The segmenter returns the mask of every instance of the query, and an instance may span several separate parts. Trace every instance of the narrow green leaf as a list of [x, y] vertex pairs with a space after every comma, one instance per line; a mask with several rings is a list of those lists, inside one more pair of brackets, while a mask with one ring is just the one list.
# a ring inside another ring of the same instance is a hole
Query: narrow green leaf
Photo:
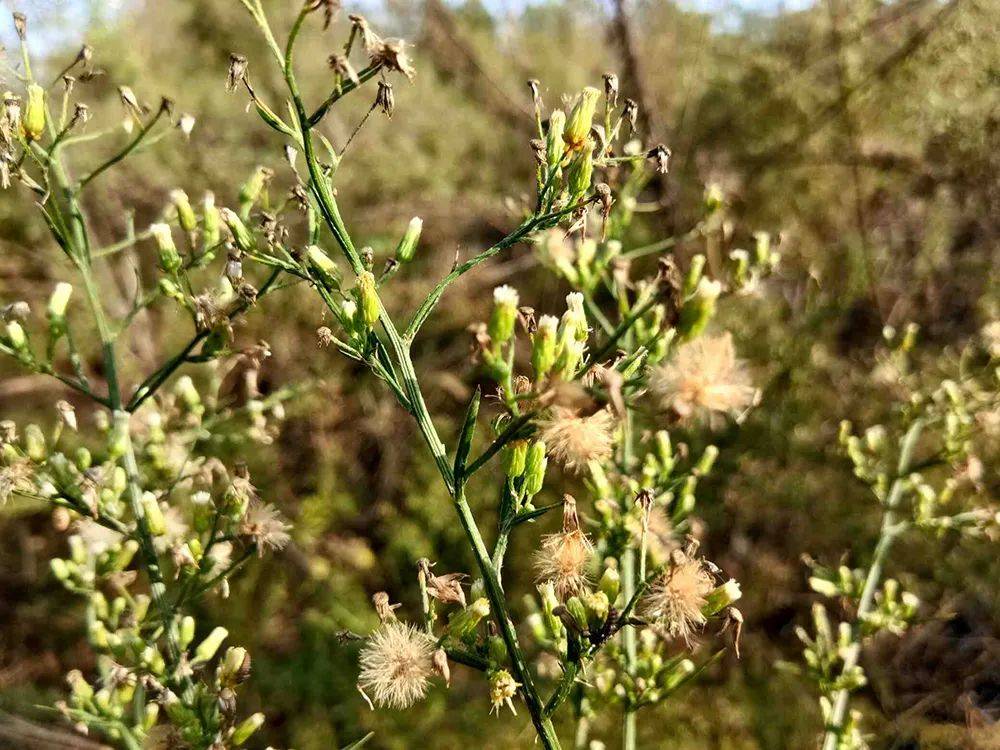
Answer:
[[472, 446], [481, 400], [481, 389], [477, 387], [468, 405], [459, 439], [455, 457], [453, 473], [454, 473], [456, 488], [464, 482], [464, 476], [466, 464]]
[[356, 750], [366, 745], [369, 740], [374, 736], [374, 732], [370, 732], [369, 734], [354, 743], [342, 748], [342, 750]]

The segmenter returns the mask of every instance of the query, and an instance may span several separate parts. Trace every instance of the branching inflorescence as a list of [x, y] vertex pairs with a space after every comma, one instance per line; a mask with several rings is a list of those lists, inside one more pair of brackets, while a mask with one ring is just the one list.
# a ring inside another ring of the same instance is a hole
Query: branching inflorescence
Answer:
[[[727, 634], [737, 656], [741, 630], [740, 585], [699, 553], [696, 492], [719, 456], [710, 433], [722, 421], [740, 422], [761, 398], [728, 333], [711, 330], [720, 298], [753, 289], [778, 263], [767, 233], [755, 233], [752, 250], [696, 254], [683, 269], [668, 251], [679, 242], [731, 234], [722, 193], [710, 185], [700, 222], [681, 236], [626, 250], [627, 234], [651, 176], [668, 172], [670, 149], [640, 145], [635, 101], [619, 99], [618, 76], [606, 74], [602, 90], [588, 86], [563, 109], [544, 110], [538, 81], [531, 81], [535, 134], [523, 156], [535, 165], [534, 197], [523, 205], [521, 221], [500, 241], [452, 267], [403, 323], [384, 304], [382, 295], [418, 252], [423, 222], [411, 219], [392, 256], [378, 269], [372, 249], [355, 244], [337, 202], [338, 166], [372, 114], [393, 114], [393, 82], [415, 75], [403, 41], [384, 39], [361, 16], [351, 15], [344, 46], [329, 57], [330, 93], [318, 104], [305, 103], [295, 71], [296, 42], [311, 18], [332, 24], [336, 3], [305, 1], [281, 45], [259, 0], [240, 0], [262, 35], [287, 88], [287, 108], [266, 102], [251, 83], [252, 61], [232, 54], [226, 88], [245, 94], [265, 124], [285, 139], [286, 164], [280, 172], [262, 166], [243, 184], [234, 207], [218, 207], [211, 193], [194, 205], [182, 189], [172, 191], [159, 221], [106, 247], [95, 247], [83, 201], [107, 171], [175, 129], [189, 137], [195, 124], [166, 101], [151, 110], [123, 85], [124, 142], [82, 177], [75, 177], [68, 156], [96, 134], [79, 135], [91, 112], [73, 94], [93, 73], [87, 46], [53, 87], [43, 88], [31, 74], [24, 19], [18, 19], [25, 96], [4, 95], [0, 165], [5, 186], [13, 180], [34, 193], [39, 211], [82, 286], [101, 342], [101, 376], [88, 371], [75, 339], [74, 285], [60, 282], [49, 299], [43, 354], [32, 331], [30, 306], [18, 301], [5, 307], [0, 349], [29, 370], [55, 377], [94, 407], [93, 428], [86, 432], [73, 407], [61, 401], [53, 430], [3, 423], [0, 501], [14, 495], [53, 505], [58, 527], [71, 531], [68, 557], [52, 561], [55, 577], [86, 598], [89, 640], [100, 656], [96, 675], [69, 674], [71, 697], [60, 709], [74, 723], [128, 747], [222, 748], [242, 745], [264, 721], [262, 713], [238, 719], [235, 691], [250, 675], [250, 654], [235, 645], [223, 651], [227, 630], [203, 627], [189, 614], [193, 602], [211, 592], [227, 595], [229, 577], [255, 556], [287, 545], [291, 530], [281, 513], [259, 498], [245, 467], [219, 462], [215, 447], [270, 440], [290, 389], [261, 397], [255, 375], [271, 351], [264, 342], [237, 350], [232, 324], [288, 278], [321, 299], [328, 315], [318, 341], [368, 368], [413, 419], [459, 519], [475, 568], [446, 574], [426, 559], [416, 564], [423, 613], [408, 624], [385, 592], [372, 599], [381, 625], [362, 639], [357, 687], [372, 707], [409, 708], [439, 682], [448, 686], [455, 663], [484, 674], [493, 711], [525, 709], [543, 748], [561, 747], [553, 719], [562, 708], [576, 719], [575, 747], [587, 747], [592, 717], [615, 707], [621, 713], [623, 748], [636, 748], [638, 710], [662, 703], [723, 654], [727, 644], [703, 653], [699, 642]], [[895, 471], [878, 469], [874, 457], [886, 440], [846, 438], [860, 476], [871, 482], [886, 509], [882, 540], [869, 571], [816, 575], [818, 591], [858, 599], [856, 622], [836, 646], [821, 609], [807, 659], [823, 685], [832, 742], [845, 743], [847, 695], [859, 683], [858, 638], [870, 629], [902, 627], [914, 603], [887, 583], [878, 595], [882, 562], [892, 540], [908, 525], [978, 527], [981, 513], [937, 514], [942, 497], [916, 473], [914, 447], [929, 424], [945, 424], [950, 456], [962, 454], [963, 389], [954, 383], [925, 402], [915, 403]], [[568, 289], [563, 309], [536, 312], [510, 285], [495, 289], [489, 319], [474, 327], [476, 356], [494, 404], [486, 445], [476, 450], [483, 389], [472, 395], [454, 445], [449, 449], [431, 418], [410, 348], [450, 285], [495, 256], [526, 244]], [[121, 374], [117, 344], [143, 309], [171, 304], [191, 319], [191, 340], [130, 388]], [[123, 316], [112, 320], [100, 291], [101, 264], [128, 254], [141, 242], [156, 247], [159, 276]], [[536, 589], [521, 607], [502, 577], [512, 535], [531, 536]], [[371, 105], [347, 142], [338, 149], [319, 129], [340, 99], [375, 87]], [[497, 458], [493, 531], [486, 535], [470, 504], [471, 484]], [[199, 382], [177, 371], [191, 363], [230, 362]], [[550, 513], [563, 516], [560, 530], [539, 535], [536, 523]], [[289, 200], [271, 201], [271, 184], [288, 176]], [[903, 497], [915, 499], [913, 524], [899, 519]], [[546, 492], [564, 500], [541, 503]]]

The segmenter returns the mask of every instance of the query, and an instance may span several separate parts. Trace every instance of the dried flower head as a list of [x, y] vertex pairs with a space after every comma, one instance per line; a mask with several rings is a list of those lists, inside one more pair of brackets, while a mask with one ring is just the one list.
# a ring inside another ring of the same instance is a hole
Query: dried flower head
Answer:
[[576, 410], [561, 406], [553, 406], [549, 418], [540, 425], [539, 436], [545, 443], [551, 456], [570, 470], [580, 471], [592, 460], [604, 460], [612, 454], [614, 442], [614, 417], [609, 410], [603, 409], [589, 416], [579, 416]]
[[581, 591], [587, 582], [587, 567], [593, 555], [593, 547], [587, 535], [580, 529], [575, 500], [571, 495], [564, 495], [564, 502], [562, 531], [542, 537], [541, 547], [534, 555], [537, 582], [541, 584], [551, 583], [559, 599], [565, 599]]
[[369, 692], [377, 705], [396, 709], [406, 709], [425, 697], [430, 676], [434, 673], [434, 643], [428, 636], [411, 625], [392, 620], [384, 624], [370, 635], [358, 658], [361, 668], [358, 680], [358, 687], [366, 697]]
[[381, 80], [379, 80], [375, 101], [373, 107], [378, 109], [389, 118], [391, 118], [394, 110], [394, 96], [391, 84]]
[[375, 593], [372, 597], [372, 602], [378, 616], [383, 623], [396, 620], [395, 611], [402, 605], [398, 603], [392, 604], [388, 593], [383, 591]]
[[412, 81], [416, 73], [405, 49], [405, 42], [401, 39], [390, 39], [380, 43], [371, 55], [371, 64], [380, 65], [391, 71], [402, 73], [408, 79]]
[[616, 73], [610, 72], [606, 72], [603, 76], [605, 95], [609, 105], [612, 107], [616, 106], [619, 93], [619, 79]]
[[760, 392], [752, 386], [744, 363], [736, 357], [731, 335], [727, 332], [721, 336], [700, 338], [680, 346], [672, 360], [653, 369], [650, 376], [650, 388], [659, 398], [664, 409], [672, 409], [684, 419], [699, 410], [739, 415], [758, 402]]
[[30, 461], [26, 459], [14, 459], [4, 466], [0, 466], [0, 506], [4, 505], [13, 494], [20, 492], [29, 492], [33, 490], [32, 478], [33, 474], [33, 469]]
[[647, 152], [646, 156], [653, 164], [655, 171], [660, 174], [667, 174], [669, 170], [669, 162], [672, 154], [671, 150], [662, 144], [658, 144]]
[[248, 65], [247, 57], [233, 52], [230, 56], [226, 85], [227, 91], [234, 92], [240, 83], [244, 80]]
[[335, 53], [328, 56], [328, 64], [331, 70], [337, 75], [344, 79], [349, 80], [356, 85], [360, 83], [359, 76], [347, 57], [343, 54]]
[[677, 549], [673, 554], [671, 565], [653, 584], [651, 590], [642, 603], [641, 610], [643, 615], [662, 624], [669, 636], [682, 638], [689, 645], [692, 634], [707, 622], [702, 610], [706, 603], [708, 594], [714, 589], [713, 577], [705, 562]]
[[423, 579], [429, 596], [443, 603], [456, 603], [463, 607], [467, 606], [466, 598], [461, 583], [467, 576], [461, 573], [449, 573], [438, 576], [431, 571], [431, 564], [425, 557], [418, 561], [419, 574]]
[[367, 54], [371, 55], [375, 52], [382, 41], [378, 34], [373, 31], [364, 17], [356, 14], [352, 14], [348, 16], [352, 25], [351, 36], [360, 35], [363, 46]]
[[285, 547], [290, 539], [288, 531], [291, 527], [284, 519], [278, 510], [269, 504], [258, 502], [252, 502], [240, 524], [240, 535], [246, 537], [257, 547], [258, 555], [262, 556], [266, 550], [279, 550]]

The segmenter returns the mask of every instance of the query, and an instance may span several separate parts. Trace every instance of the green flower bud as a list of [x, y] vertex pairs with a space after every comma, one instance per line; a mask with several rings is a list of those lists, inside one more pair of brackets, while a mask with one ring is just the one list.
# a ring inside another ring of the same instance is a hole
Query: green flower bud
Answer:
[[131, 563], [139, 548], [138, 542], [130, 539], [121, 544], [116, 554], [112, 563], [112, 569], [115, 571], [121, 571], [126, 569]]
[[695, 468], [697, 473], [704, 476], [710, 472], [719, 454], [719, 449], [713, 445], [708, 445], [703, 453], [701, 458]]
[[525, 440], [516, 440], [508, 444], [505, 449], [505, 457], [506, 473], [508, 478], [513, 479], [520, 477], [525, 472], [526, 459], [528, 448], [528, 442]]
[[571, 198], [571, 202], [575, 202], [581, 199], [590, 188], [593, 174], [593, 150], [587, 148], [571, 163], [568, 170], [567, 183]]
[[579, 626], [581, 630], [588, 630], [588, 614], [586, 608], [580, 598], [574, 595], [567, 600], [565, 605], [567, 610]]
[[181, 303], [185, 301], [184, 294], [178, 286], [172, 279], [165, 277], [161, 277], [158, 283], [159, 290], [164, 296]]
[[185, 375], [180, 377], [177, 381], [173, 389], [175, 394], [189, 411], [197, 415], [204, 413], [204, 407], [202, 404], [200, 395], [194, 385], [190, 376]]
[[715, 313], [717, 300], [721, 292], [721, 283], [702, 277], [694, 294], [684, 303], [679, 317], [678, 328], [683, 338], [688, 339], [696, 337], [701, 334]]
[[45, 437], [40, 427], [35, 424], [29, 424], [25, 429], [24, 440], [26, 453], [30, 459], [36, 462], [40, 462], [44, 461], [48, 453]]
[[92, 699], [94, 695], [93, 687], [86, 681], [82, 673], [78, 670], [74, 669], [67, 674], [66, 679], [76, 703], [78, 704], [83, 703]]
[[204, 242], [206, 249], [218, 245], [221, 239], [220, 213], [216, 207], [214, 193], [210, 192], [206, 192], [203, 201], [203, 210], [202, 223]]
[[13, 350], [19, 353], [29, 353], [28, 348], [27, 336], [19, 322], [15, 321], [8, 321], [6, 325], [6, 334], [7, 342]]
[[580, 342], [585, 342], [590, 334], [585, 311], [583, 294], [579, 292], [573, 292], [566, 296], [567, 310], [563, 315], [561, 322], [561, 338], [571, 337]]
[[494, 306], [488, 326], [488, 332], [494, 344], [506, 343], [514, 336], [519, 300], [518, 292], [510, 286], [504, 285], [494, 289]]
[[133, 613], [136, 621], [140, 623], [144, 621], [148, 611], [151, 600], [149, 596], [145, 594], [139, 594], [134, 597]]
[[219, 678], [222, 683], [234, 685], [242, 683], [249, 677], [250, 667], [249, 654], [245, 648], [237, 646], [228, 648], [219, 666]]
[[452, 613], [449, 617], [448, 634], [459, 640], [467, 640], [474, 638], [477, 625], [485, 617], [489, 615], [490, 609], [488, 600], [484, 597], [476, 600], [471, 604], [463, 609]]
[[155, 726], [159, 716], [159, 704], [151, 701], [144, 706], [142, 725], [147, 732]]
[[239, 198], [241, 209], [241, 213], [244, 217], [249, 215], [250, 208], [258, 201], [266, 185], [270, 180], [273, 175], [273, 171], [266, 167], [258, 166], [241, 188]]
[[158, 248], [159, 262], [161, 268], [169, 273], [174, 274], [181, 269], [182, 260], [174, 242], [169, 224], [161, 223], [155, 223], [149, 227]]
[[62, 581], [68, 580], [71, 574], [70, 567], [66, 560], [59, 558], [53, 558], [50, 562], [50, 568], [52, 573], [57, 580]]
[[610, 598], [603, 591], [591, 592], [582, 593], [582, 601], [586, 610], [589, 626], [593, 629], [598, 628], [604, 624], [607, 619], [610, 609]]
[[32, 83], [27, 86], [27, 103], [23, 110], [21, 122], [25, 137], [30, 141], [39, 140], [44, 132], [46, 123], [45, 106], [46, 91], [39, 85]]
[[406, 230], [396, 249], [395, 255], [397, 260], [401, 263], [407, 263], [411, 261], [415, 255], [420, 236], [422, 229], [422, 220], [418, 217], [413, 217], [410, 221]]
[[587, 87], [582, 92], [568, 118], [563, 137], [568, 146], [572, 150], [580, 150], [584, 147], [589, 137], [597, 104], [602, 92], [592, 87]]
[[534, 334], [532, 344], [532, 365], [536, 379], [542, 380], [549, 374], [556, 361], [557, 355], [557, 340], [558, 320], [552, 315], [542, 315], [538, 321], [537, 328]]
[[228, 630], [222, 627], [216, 627], [211, 632], [199, 645], [196, 650], [194, 656], [193, 663], [201, 663], [210, 660], [218, 650], [222, 643], [228, 636]]
[[546, 446], [542, 440], [536, 440], [529, 445], [526, 453], [523, 490], [526, 496], [530, 498], [537, 494], [542, 488], [547, 467]]
[[50, 329], [54, 331], [58, 328], [60, 332], [65, 332], [65, 318], [68, 305], [73, 289], [71, 284], [64, 282], [58, 283], [50, 296], [47, 310], [50, 323]]
[[745, 286], [749, 279], [749, 255], [745, 250], [737, 249], [730, 252], [729, 257], [733, 265], [733, 269], [732, 273], [734, 284], [737, 288]]
[[180, 189], [175, 189], [170, 192], [170, 199], [177, 213], [178, 222], [180, 226], [184, 231], [189, 233], [194, 232], [197, 228], [197, 218], [192, 207], [188, 196], [186, 192]]
[[340, 276], [340, 272], [334, 261], [319, 247], [315, 245], [311, 245], [306, 248], [306, 253], [307, 257], [314, 269], [320, 277], [325, 286], [334, 288], [339, 287]]
[[232, 741], [234, 745], [239, 746], [243, 745], [264, 723], [265, 717], [263, 713], [258, 712], [252, 715], [239, 724], [236, 728], [232, 736]]
[[754, 241], [755, 239], [754, 255], [755, 261], [758, 265], [765, 266], [770, 265], [772, 261], [771, 244], [771, 237], [768, 232], [758, 231], [753, 233]]
[[739, 583], [733, 579], [730, 579], [715, 589], [706, 596], [706, 602], [702, 609], [702, 614], [707, 617], [711, 617], [740, 599], [742, 594]]
[[181, 649], [186, 649], [193, 641], [195, 635], [196, 625], [196, 620], [189, 615], [182, 618], [178, 630], [178, 642]]
[[505, 663], [507, 659], [507, 652], [505, 644], [501, 637], [495, 635], [488, 638], [487, 647], [490, 660], [494, 663], [500, 665]]
[[598, 584], [600, 591], [604, 593], [610, 603], [614, 603], [616, 600], [620, 591], [620, 577], [617, 568], [611, 567], [606, 567]]
[[556, 373], [563, 379], [567, 381], [573, 379], [581, 363], [586, 346], [584, 342], [573, 339], [574, 340], [565, 341], [561, 347], [556, 363], [555, 368]]
[[558, 167], [562, 160], [566, 146], [563, 139], [566, 121], [565, 113], [561, 110], [554, 110], [550, 115], [546, 141], [546, 159], [548, 167], [551, 169]]
[[153, 674], [162, 674], [166, 668], [165, 660], [157, 647], [151, 644], [145, 647], [142, 652], [142, 660]]
[[723, 206], [725, 198], [724, 192], [718, 184], [713, 183], [706, 186], [704, 194], [704, 204], [706, 213], [711, 214], [717, 211]]
[[144, 492], [141, 498], [141, 505], [147, 528], [152, 535], [159, 536], [166, 533], [166, 522], [161, 508], [154, 494], [150, 492]]
[[689, 269], [685, 277], [683, 286], [682, 293], [685, 298], [694, 293], [700, 283], [706, 262], [706, 256], [702, 254], [696, 254], [691, 259]]
[[256, 241], [253, 235], [246, 226], [241, 218], [229, 208], [223, 208], [220, 212], [222, 219], [228, 228], [233, 237], [236, 246], [243, 252], [253, 252], [256, 248]]
[[363, 322], [367, 328], [371, 328], [378, 322], [380, 314], [380, 302], [377, 291], [375, 278], [370, 271], [362, 271], [358, 276], [356, 289], [357, 299]]

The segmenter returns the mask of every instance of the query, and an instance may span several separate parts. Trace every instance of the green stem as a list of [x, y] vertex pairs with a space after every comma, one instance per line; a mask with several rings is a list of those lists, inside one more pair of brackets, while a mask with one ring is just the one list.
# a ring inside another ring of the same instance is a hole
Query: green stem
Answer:
[[[896, 511], [906, 488], [906, 480], [912, 460], [912, 455], [924, 425], [921, 420], [917, 420], [909, 429], [902, 442], [895, 480], [884, 503], [885, 511], [882, 521], [880, 533], [866, 577], [854, 622], [855, 640], [846, 650], [843, 656], [842, 675], [852, 671], [858, 664], [861, 652], [860, 626], [875, 604], [875, 596], [881, 583], [882, 574], [889, 552], [900, 530]], [[850, 690], [842, 689], [834, 693], [832, 700], [833, 706], [824, 736], [822, 750], [836, 750], [843, 728], [849, 705]]]
[[88, 175], [80, 180], [78, 190], [85, 188], [88, 184], [105, 171], [126, 158], [132, 151], [136, 149], [165, 112], [165, 107], [161, 105], [156, 114], [145, 124], [141, 126], [139, 131], [135, 137], [120, 151], [96, 168]]
[[[455, 486], [452, 470], [445, 449], [431, 420], [418, 383], [407, 343], [403, 341], [380, 300], [380, 319], [398, 364], [402, 386], [421, 434], [431, 451], [445, 485], [454, 498], [455, 507], [481, 573], [494, 618], [505, 644], [515, 677], [521, 683], [521, 691], [543, 746], [548, 750], [557, 750], [560, 746], [551, 721], [543, 715], [543, 707], [520, 648], [514, 628], [507, 611], [503, 590], [462, 489]], [[293, 69], [293, 46], [305, 16], [304, 10], [296, 17], [283, 58], [284, 76], [292, 99], [310, 177], [310, 189], [326, 224], [336, 239], [356, 275], [365, 270], [344, 225], [329, 185], [315, 156], [310, 130], [311, 124], [297, 86]], [[263, 30], [269, 31], [258, 1], [255, 3], [257, 11], [251, 10]]]
[[[632, 545], [628, 543], [622, 555], [621, 564], [622, 593], [627, 603], [626, 612], [630, 612], [638, 598], [636, 587], [636, 553]], [[634, 435], [632, 413], [627, 407], [622, 422], [621, 468], [624, 475], [628, 476], [633, 457], [633, 445]], [[637, 725], [636, 708], [629, 700], [624, 705], [622, 732], [622, 750], [635, 750], [637, 741]], [[626, 670], [630, 675], [634, 674], [637, 659], [636, 650], [636, 633], [632, 626], [625, 624], [623, 628], [623, 638]], [[623, 336], [629, 328], [622, 328], [628, 320], [628, 317], [619, 327]], [[613, 336], [609, 346], [620, 337]], [[598, 361], [596, 356], [592, 361]]]

